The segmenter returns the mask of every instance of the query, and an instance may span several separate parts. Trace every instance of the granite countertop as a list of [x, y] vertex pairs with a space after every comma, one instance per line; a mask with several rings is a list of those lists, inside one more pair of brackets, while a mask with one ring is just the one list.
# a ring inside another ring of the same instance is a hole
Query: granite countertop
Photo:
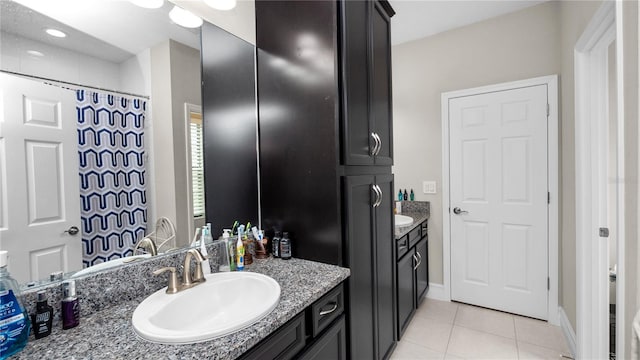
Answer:
[[411, 225], [399, 227], [396, 227], [394, 234], [396, 240], [400, 239], [421, 224], [421, 223], [430, 218], [430, 203], [418, 201], [412, 202], [402, 201], [402, 212], [398, 215], [403, 215], [411, 217], [415, 220]]
[[117, 305], [94, 313], [81, 319], [78, 327], [68, 330], [56, 326], [49, 337], [37, 340], [32, 337], [24, 350], [12, 357], [14, 359], [190, 359], [235, 359], [255, 345], [348, 277], [349, 269], [331, 265], [298, 259], [285, 260], [269, 258], [264, 260], [255, 259], [253, 264], [246, 266], [245, 271], [251, 271], [271, 276], [281, 285], [281, 297], [278, 305], [269, 315], [253, 325], [230, 335], [201, 343], [185, 345], [167, 345], [152, 343], [141, 339], [135, 334], [131, 322], [133, 312], [137, 306], [145, 297], [121, 302]]

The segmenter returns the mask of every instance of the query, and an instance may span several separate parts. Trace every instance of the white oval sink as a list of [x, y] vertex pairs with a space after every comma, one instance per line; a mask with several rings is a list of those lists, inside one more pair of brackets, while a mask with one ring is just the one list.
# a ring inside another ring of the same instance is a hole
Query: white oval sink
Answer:
[[164, 288], [152, 294], [140, 303], [133, 313], [132, 322], [135, 332], [144, 339], [153, 342], [169, 344], [187, 344], [201, 342], [230, 334], [249, 326], [258, 321], [268, 314], [277, 306], [280, 296], [280, 285], [269, 276], [250, 272], [224, 272], [206, 275], [206, 282], [174, 294], [166, 294]]
[[145, 259], [152, 256], [149, 254], [143, 254], [139, 255], [131, 256], [116, 259], [94, 265], [81, 270], [71, 275], [72, 278], [81, 276], [95, 272], [109, 269], [128, 263]]
[[395, 217], [395, 226], [398, 227], [407, 226], [413, 224], [414, 220], [413, 218], [408, 216], [396, 214]]

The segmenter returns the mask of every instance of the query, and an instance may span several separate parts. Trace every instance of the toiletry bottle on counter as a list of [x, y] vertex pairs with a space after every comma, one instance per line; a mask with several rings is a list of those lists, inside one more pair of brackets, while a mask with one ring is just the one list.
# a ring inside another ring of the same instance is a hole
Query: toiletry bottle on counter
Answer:
[[414, 201], [415, 197], [415, 195], [413, 189], [411, 189], [410, 194], [410, 200], [413, 201]]
[[398, 201], [402, 201], [404, 197], [402, 191], [403, 190], [399, 190], [398, 197]]
[[244, 253], [245, 251], [242, 239], [242, 232], [239, 228], [238, 235], [238, 237], [236, 245], [236, 270], [239, 271], [243, 271], [244, 269]]
[[406, 201], [408, 200], [408, 194], [406, 189], [405, 188], [403, 196], [403, 200]]
[[289, 238], [289, 234], [288, 232], [284, 232], [281, 240], [280, 241], [280, 257], [285, 260], [291, 259], [292, 255], [292, 248], [291, 241]]
[[222, 240], [226, 245], [229, 268], [230, 271], [235, 271], [236, 266], [235, 265], [235, 254], [233, 248], [233, 243], [232, 243], [230, 235], [232, 230], [228, 229], [224, 229], [223, 231]]
[[70, 280], [63, 282], [62, 287], [63, 294], [62, 305], [62, 313], [63, 329], [70, 329], [79, 325], [80, 309], [79, 304], [79, 300], [76, 295], [76, 289], [74, 280]]
[[27, 313], [22, 303], [18, 284], [10, 275], [7, 269], [8, 261], [8, 251], [0, 251], [0, 358], [5, 359], [23, 349], [27, 343], [30, 331], [30, 325]]
[[47, 304], [46, 291], [39, 291], [37, 294], [37, 299], [36, 310], [31, 316], [31, 320], [34, 334], [36, 339], [44, 338], [50, 334], [52, 329], [53, 311], [53, 307]]
[[200, 243], [200, 250], [201, 254], [205, 257], [205, 260], [201, 263], [203, 274], [207, 275], [211, 273], [211, 269], [207, 251], [206, 244], [214, 243], [212, 237], [210, 234], [210, 223], [202, 228], [202, 235]]
[[276, 231], [274, 236], [272, 240], [272, 252], [274, 257], [276, 258], [280, 257], [280, 244], [282, 236], [282, 234], [280, 231]]

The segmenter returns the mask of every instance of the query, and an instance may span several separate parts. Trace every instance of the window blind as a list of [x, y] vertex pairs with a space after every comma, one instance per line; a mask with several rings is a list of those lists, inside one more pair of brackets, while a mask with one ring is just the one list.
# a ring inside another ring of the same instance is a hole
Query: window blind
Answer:
[[191, 113], [190, 122], [191, 151], [192, 175], [192, 185], [193, 209], [194, 217], [199, 217], [204, 216], [205, 212], [204, 183], [203, 150], [203, 140], [202, 117], [200, 114], [195, 113]]

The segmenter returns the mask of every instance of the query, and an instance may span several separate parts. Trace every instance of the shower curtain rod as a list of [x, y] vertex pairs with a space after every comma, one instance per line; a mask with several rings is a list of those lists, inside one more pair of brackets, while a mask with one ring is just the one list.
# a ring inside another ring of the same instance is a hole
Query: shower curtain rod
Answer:
[[92, 86], [79, 84], [65, 81], [58, 80], [26, 74], [4, 70], [0, 70], [0, 72], [13, 75], [30, 78], [36, 79], [52, 85], [57, 86], [71, 90], [78, 90], [62, 86], [60, 84], [92, 89], [114, 93], [118, 94], [131, 96], [135, 97], [142, 98], [149, 100], [150, 98], [149, 96], [141, 95], [137, 94], [113, 90]]

